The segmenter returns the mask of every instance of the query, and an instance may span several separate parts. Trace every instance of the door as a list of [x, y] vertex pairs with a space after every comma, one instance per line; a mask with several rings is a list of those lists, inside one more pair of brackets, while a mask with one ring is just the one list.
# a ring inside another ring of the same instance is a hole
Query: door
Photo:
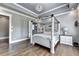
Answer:
[[12, 35], [12, 24], [11, 26], [12, 22], [11, 19], [12, 21], [12, 15], [5, 13], [0, 11], [0, 15], [8, 16], [9, 18], [9, 44], [10, 44], [12, 40], [11, 41]]

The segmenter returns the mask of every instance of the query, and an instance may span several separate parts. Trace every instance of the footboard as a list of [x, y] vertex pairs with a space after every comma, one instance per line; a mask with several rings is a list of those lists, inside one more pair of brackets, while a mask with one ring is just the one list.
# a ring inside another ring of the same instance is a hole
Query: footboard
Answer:
[[32, 39], [32, 43], [36, 43], [46, 47], [49, 48], [50, 48], [50, 43], [51, 45], [50, 41], [51, 42], [49, 38], [47, 38], [39, 36], [33, 36]]

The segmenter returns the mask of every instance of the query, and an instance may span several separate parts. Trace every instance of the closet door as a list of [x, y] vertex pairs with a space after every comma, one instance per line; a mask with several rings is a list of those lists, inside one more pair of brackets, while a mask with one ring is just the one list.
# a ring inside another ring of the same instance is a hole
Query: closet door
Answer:
[[21, 20], [21, 37], [23, 38], [27, 38], [27, 18], [25, 18]]
[[25, 39], [27, 36], [27, 21], [25, 19], [23, 22], [23, 35]]

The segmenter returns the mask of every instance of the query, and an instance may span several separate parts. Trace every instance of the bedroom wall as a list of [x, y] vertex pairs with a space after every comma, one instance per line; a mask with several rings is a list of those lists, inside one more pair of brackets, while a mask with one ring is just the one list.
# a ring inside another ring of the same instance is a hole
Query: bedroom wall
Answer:
[[21, 39], [26, 38], [27, 38], [27, 32], [28, 34], [27, 29], [27, 18], [16, 14], [11, 14], [13, 15], [12, 18], [12, 25], [13, 29], [12, 36], [12, 41]]
[[0, 15], [0, 38], [4, 37], [8, 37], [9, 35], [9, 18], [5, 16]]
[[[77, 11], [75, 10], [71, 11], [69, 13], [59, 16], [55, 17], [60, 21], [61, 25], [61, 28], [66, 27], [67, 27], [69, 31], [68, 30], [68, 34], [73, 36], [73, 41], [79, 41], [79, 39], [77, 37], [77, 33], [78, 31], [74, 24], [77, 19], [78, 19], [77, 16]], [[61, 32], [62, 32], [62, 31], [61, 30]], [[78, 35], [79, 35], [79, 34], [78, 33]]]
[[[76, 29], [76, 42], [78, 42], [79, 44], [79, 26], [77, 26]], [[77, 9], [77, 17], [78, 15], [77, 20], [79, 23], [79, 9]]]
[[12, 32], [12, 36], [11, 41], [15, 41], [20, 40], [26, 38], [27, 38], [28, 33], [27, 28], [28, 30], [28, 25], [27, 24], [29, 19], [30, 21], [30, 19], [24, 16], [22, 16], [20, 15], [9, 11], [3, 10], [4, 11], [0, 11], [1, 12], [8, 13], [6, 14], [11, 14], [12, 16], [12, 23], [11, 21], [12, 25], [11, 23], [13, 31]]

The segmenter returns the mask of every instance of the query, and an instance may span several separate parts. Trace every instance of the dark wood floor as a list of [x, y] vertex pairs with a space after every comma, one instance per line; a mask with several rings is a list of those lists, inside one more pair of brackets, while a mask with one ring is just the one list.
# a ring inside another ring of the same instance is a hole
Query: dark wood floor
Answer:
[[77, 49], [77, 48], [65, 45], [58, 44], [57, 48], [56, 49], [56, 53], [53, 55], [49, 52], [49, 49], [36, 44], [37, 45], [32, 46], [29, 42], [29, 40], [17, 43], [15, 43], [9, 46], [8, 41], [1, 41], [0, 39], [0, 56], [75, 56], [79, 56], [79, 49]]

